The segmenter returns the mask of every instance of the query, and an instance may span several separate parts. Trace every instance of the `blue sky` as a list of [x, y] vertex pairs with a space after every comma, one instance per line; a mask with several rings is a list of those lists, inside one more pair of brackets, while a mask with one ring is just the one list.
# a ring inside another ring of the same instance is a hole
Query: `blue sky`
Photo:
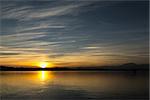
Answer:
[[51, 1], [45, 1], [35, 0], [21, 1], [17, 0], [7, 1], [1, 0], [1, 17], [0, 15], [1, 22], [1, 53], [0, 57], [1, 61], [0, 63], [10, 65], [30, 65], [31, 61], [33, 63], [41, 61], [51, 62], [58, 66], [72, 66], [109, 65], [125, 63], [131, 62], [138, 63], [148, 63], [148, 58], [149, 54], [148, 50], [149, 32], [149, 28], [148, 24], [149, 20], [149, 6], [148, 1], [101, 1], [97, 0], [93, 1], [88, 0], [82, 1], [61, 1], [57, 0]]

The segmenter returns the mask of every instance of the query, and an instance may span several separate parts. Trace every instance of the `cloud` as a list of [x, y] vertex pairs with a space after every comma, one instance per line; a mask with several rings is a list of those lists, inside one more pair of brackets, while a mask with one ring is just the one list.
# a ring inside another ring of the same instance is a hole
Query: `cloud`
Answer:
[[18, 42], [30, 40], [40, 38], [46, 36], [44, 33], [45, 32], [34, 32], [32, 33], [19, 33], [15, 34], [5, 35], [1, 36], [2, 40], [2, 44], [5, 43], [9, 43]]
[[64, 15], [69, 13], [74, 9], [80, 6], [80, 5], [81, 4], [77, 5], [71, 4], [73, 5], [68, 5], [56, 7], [49, 8], [40, 10], [37, 11], [32, 13], [33, 14], [29, 14], [29, 16], [27, 18], [31, 19], [36, 18], [42, 18], [56, 16]]
[[[30, 11], [31, 7], [25, 6], [25, 7], [19, 7], [19, 8], [17, 7], [15, 8], [14, 7], [10, 9], [9, 9], [9, 6], [7, 6], [8, 8], [2, 8], [2, 19], [18, 19], [18, 20], [24, 19], [25, 17], [27, 17], [29, 13], [31, 13], [31, 10]], [[9, 9], [8, 11], [7, 9]], [[4, 10], [4, 11], [3, 11]], [[5, 11], [6, 10], [6, 11]]]
[[[120, 25], [108, 22], [112, 19], [116, 23], [113, 17], [106, 16], [107, 14], [103, 13], [109, 10], [109, 6], [114, 3], [101, 2], [83, 1], [76, 2], [70, 1], [57, 1], [51, 2], [45, 1], [33, 3], [32, 1], [21, 3], [23, 2], [6, 2], [2, 6], [2, 14], [1, 18], [2, 22], [2, 26], [1, 44], [0, 49], [6, 52], [2, 52], [0, 56], [1, 57], [9, 58], [18, 60], [19, 59], [30, 60], [34, 59], [40, 61], [43, 59], [47, 61], [50, 61], [58, 63], [69, 64], [77, 62], [77, 63], [81, 63], [88, 64], [92, 62], [96, 64], [109, 62], [113, 61], [117, 62], [118, 59], [122, 60], [138, 58], [142, 58], [147, 57], [148, 52], [141, 52], [148, 49], [146, 43], [148, 44], [148, 39], [143, 31], [138, 34], [139, 30], [130, 30], [122, 29], [122, 27], [127, 27], [127, 24]], [[110, 11], [117, 11], [112, 8]], [[7, 62], [6, 58], [3, 61]], [[114, 16], [119, 13], [116, 12]]]
[[[89, 4], [87, 3], [80, 3], [82, 2], [78, 3], [62, 4], [60, 4], [59, 2], [54, 5], [56, 6], [48, 6], [46, 5], [45, 7], [41, 7], [40, 9], [33, 5], [31, 6], [27, 6], [25, 5], [17, 7], [17, 5], [7, 5], [3, 7], [2, 8], [2, 18], [7, 19], [13, 19], [11, 18], [23, 21], [25, 21], [39, 19], [48, 17], [59, 16], [66, 15], [71, 13], [76, 9], [80, 7]], [[47, 3], [49, 3], [48, 1]]]
[[42, 25], [44, 26], [39, 26], [28, 28], [27, 28], [22, 31], [29, 31], [41, 29], [48, 29], [46, 28], [51, 29], [51, 28], [54, 29], [65, 28], [65, 26], [52, 26]]
[[0, 53], [0, 55], [4, 56], [4, 55], [8, 56], [6, 55], [19, 55], [21, 53], [15, 53], [11, 52], [13, 53], [9, 52], [11, 53]]
[[81, 49], [88, 49], [86, 50], [91, 49], [99, 49], [101, 47], [94, 46], [90, 46], [88, 47], [84, 47]]

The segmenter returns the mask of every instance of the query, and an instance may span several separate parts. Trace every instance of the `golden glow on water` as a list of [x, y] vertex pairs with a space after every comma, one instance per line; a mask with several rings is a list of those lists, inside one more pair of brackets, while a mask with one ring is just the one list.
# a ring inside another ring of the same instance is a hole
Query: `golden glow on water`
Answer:
[[45, 71], [41, 71], [41, 80], [46, 80], [47, 76], [46, 72]]
[[38, 77], [40, 80], [41, 81], [52, 80], [53, 78], [52, 72], [44, 71], [39, 71], [38, 76]]
[[[26, 92], [28, 96], [29, 95], [38, 97], [40, 93], [42, 95], [47, 97], [44, 98], [49, 98], [52, 96], [56, 94], [56, 96], [60, 96], [62, 92], [62, 90], [66, 91], [68, 88], [70, 92], [73, 88], [73, 91], [80, 89], [79, 92], [84, 90], [85, 91], [89, 91], [89, 93], [93, 93], [91, 92], [98, 93], [102, 92], [105, 93], [111, 93], [115, 94], [116, 90], [124, 94], [125, 90], [130, 93], [131, 91], [135, 92], [143, 90], [147, 90], [148, 84], [148, 76], [144, 76], [138, 77], [135, 75], [125, 73], [103, 72], [65, 72], [61, 71], [57, 72], [47, 71], [35, 71], [31, 72], [25, 71], [26, 72], [20, 71], [22, 72], [17, 71], [9, 72], [0, 72], [0, 80], [3, 82], [0, 82], [1, 89], [0, 93], [5, 94], [14, 94], [20, 96], [21, 94], [24, 98], [24, 96]], [[123, 88], [118, 88], [118, 87], [122, 87]], [[128, 78], [130, 75], [130, 79]], [[57, 87], [60, 86], [62, 87]], [[37, 95], [34, 94], [36, 93]], [[52, 95], [48, 95], [51, 94], [52, 94]]]

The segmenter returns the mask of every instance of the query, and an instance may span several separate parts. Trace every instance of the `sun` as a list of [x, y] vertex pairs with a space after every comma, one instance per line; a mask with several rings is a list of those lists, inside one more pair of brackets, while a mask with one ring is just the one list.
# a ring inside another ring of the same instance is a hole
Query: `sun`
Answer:
[[42, 68], [44, 68], [48, 67], [48, 63], [46, 62], [40, 62], [39, 66]]
[[38, 66], [42, 68], [53, 67], [55, 65], [53, 63], [47, 62], [39, 62]]

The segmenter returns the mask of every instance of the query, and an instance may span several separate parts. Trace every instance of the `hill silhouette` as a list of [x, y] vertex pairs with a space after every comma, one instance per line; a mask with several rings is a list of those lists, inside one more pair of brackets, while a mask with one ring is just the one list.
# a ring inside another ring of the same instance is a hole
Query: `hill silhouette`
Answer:
[[93, 67], [95, 66], [88, 67], [90, 66], [86, 67], [87, 66], [83, 67], [61, 67], [45, 68], [35, 68], [31, 67], [33, 68], [25, 67], [20, 67], [4, 66], [0, 66], [0, 71], [38, 71], [42, 70], [49, 71], [149, 71], [149, 64], [139, 64], [131, 63], [127, 63], [122, 65], [116, 66], [99, 66]]

